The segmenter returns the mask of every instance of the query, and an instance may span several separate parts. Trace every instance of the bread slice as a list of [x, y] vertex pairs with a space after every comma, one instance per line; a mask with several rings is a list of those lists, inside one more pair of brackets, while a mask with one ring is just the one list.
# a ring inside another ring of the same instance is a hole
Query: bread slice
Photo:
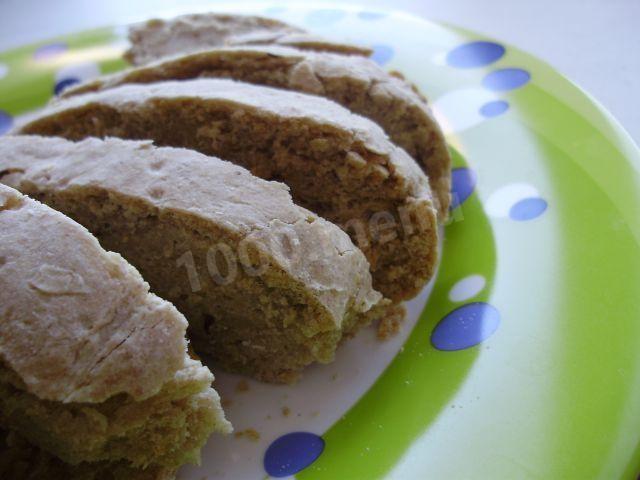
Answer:
[[123, 462], [142, 468], [152, 465], [171, 468], [199, 460], [199, 450], [213, 431], [229, 432], [230, 426], [223, 414], [218, 396], [211, 386], [213, 377], [210, 371], [188, 356], [185, 335], [187, 321], [171, 304], [151, 294], [137, 271], [116, 254], [104, 251], [93, 236], [73, 220], [0, 184], [0, 425], [18, 432], [34, 444], [72, 464], [83, 462]]
[[147, 475], [153, 472], [173, 472], [184, 463], [199, 463], [201, 448], [211, 433], [216, 430], [228, 433], [231, 428], [222, 415], [218, 396], [210, 387], [212, 379], [211, 373], [197, 361], [189, 360], [184, 368], [157, 394], [145, 400], [135, 401], [120, 394], [101, 403], [73, 402], [68, 403], [45, 401], [26, 391], [14, 373], [5, 368], [0, 371], [0, 423], [19, 432], [33, 444], [60, 459], [60, 463], [80, 468], [81, 471], [122, 470]]
[[134, 65], [142, 65], [166, 56], [200, 50], [207, 47], [215, 47], [233, 45], [281, 45], [311, 50], [336, 52], [342, 54], [369, 55], [373, 52], [369, 48], [336, 42], [313, 35], [302, 29], [278, 20], [257, 16], [253, 16], [204, 13], [179, 16], [170, 20], [153, 19], [129, 28], [130, 49], [125, 53], [125, 58]]
[[371, 265], [375, 288], [394, 302], [414, 297], [433, 274], [437, 256], [437, 220], [428, 180], [413, 159], [403, 150], [393, 145], [379, 127], [368, 119], [353, 114], [338, 104], [319, 97], [228, 80], [201, 79], [138, 85], [127, 85], [66, 99], [46, 110], [21, 129], [23, 133], [61, 136], [74, 140], [90, 136], [115, 136], [131, 139], [150, 139], [159, 145], [191, 148], [208, 155], [215, 155], [248, 168], [259, 177], [284, 181], [289, 187], [296, 203], [343, 227], [365, 254]]
[[175, 479], [175, 470], [153, 465], [145, 469], [135, 468], [124, 462], [105, 462], [83, 463], [76, 465], [67, 464], [51, 454], [31, 444], [15, 432], [0, 430], [0, 478], [15, 480], [171, 480]]
[[212, 49], [164, 59], [145, 66], [130, 69], [74, 86], [64, 92], [63, 97], [107, 89], [129, 83], [144, 84], [170, 80], [183, 80], [203, 77], [226, 78], [323, 96], [336, 102], [356, 113], [377, 122], [395, 143], [404, 149], [419, 162], [429, 179], [441, 220], [446, 219], [450, 200], [450, 180], [451, 160], [442, 132], [432, 114], [426, 101], [411, 84], [385, 71], [369, 58], [299, 50], [272, 46], [244, 46]]
[[78, 144], [57, 138], [16, 136], [0, 139], [0, 180], [60, 210], [91, 230], [105, 247], [119, 252], [141, 271], [153, 291], [174, 302], [189, 320], [191, 338], [198, 354], [209, 354], [226, 369], [249, 374], [266, 381], [293, 381], [303, 367], [315, 361], [330, 362], [340, 340], [379, 314], [377, 310], [386, 304], [379, 293], [372, 289], [368, 263], [364, 256], [338, 227], [293, 204], [286, 185], [257, 178], [241, 167], [188, 150], [154, 147], [148, 142], [89, 139]]

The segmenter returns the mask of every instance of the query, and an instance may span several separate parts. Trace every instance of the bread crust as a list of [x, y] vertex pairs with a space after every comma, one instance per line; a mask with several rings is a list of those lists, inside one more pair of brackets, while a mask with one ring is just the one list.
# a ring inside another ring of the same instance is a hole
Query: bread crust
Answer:
[[[156, 291], [176, 303], [189, 319], [192, 338], [200, 353], [212, 353], [223, 366], [271, 381], [292, 380], [300, 369], [313, 361], [330, 361], [342, 335], [371, 320], [370, 316], [382, 302], [382, 296], [372, 288], [368, 264], [364, 256], [338, 227], [293, 204], [285, 184], [260, 180], [241, 167], [185, 149], [158, 148], [147, 142], [90, 139], [77, 143], [58, 138], [7, 136], [0, 141], [0, 171], [11, 172], [0, 180], [38, 198], [71, 216], [94, 231], [102, 243], [118, 251], [141, 270]], [[266, 270], [255, 276], [244, 268], [252, 265], [233, 264], [235, 278], [220, 282], [211, 275], [210, 249], [219, 247], [221, 242], [240, 263], [244, 243], [257, 250]], [[186, 254], [196, 258], [194, 268], [200, 272], [197, 285], [192, 282], [181, 261]], [[249, 318], [268, 323], [262, 336], [259, 325], [249, 323]], [[252, 312], [258, 302], [262, 313]]]
[[149, 293], [148, 286], [136, 271], [118, 254], [104, 251], [93, 236], [77, 223], [5, 186], [0, 185], [0, 315], [0, 360], [19, 376], [26, 390], [42, 399], [63, 402], [101, 402], [121, 392], [141, 400], [154, 395], [183, 365], [186, 353], [186, 320], [172, 305]]
[[[198, 462], [200, 449], [212, 431], [229, 432], [231, 427], [224, 417], [218, 394], [211, 387], [213, 376], [200, 362], [189, 357], [185, 337], [187, 322], [173, 305], [152, 294], [138, 272], [119, 255], [105, 251], [86, 229], [62, 214], [4, 185], [0, 186], [0, 426], [17, 431], [35, 445], [72, 465], [99, 462], [98, 470], [104, 462], [144, 469], [151, 465], [150, 471], [172, 471], [185, 462]], [[0, 169], [0, 175], [15, 175], [19, 170]]]
[[336, 42], [313, 35], [302, 29], [278, 20], [257, 16], [205, 13], [184, 15], [169, 20], [153, 19], [130, 27], [129, 36], [131, 47], [125, 54], [125, 58], [134, 65], [141, 65], [166, 56], [200, 49], [206, 46], [210, 47], [232, 45], [271, 44], [296, 47], [302, 49], [322, 51], [330, 51], [343, 54], [362, 55], [370, 55], [372, 51], [365, 47]]
[[[154, 140], [155, 144], [191, 148], [206, 154], [218, 156], [247, 167], [257, 176], [285, 181], [296, 203], [343, 227], [366, 256], [371, 265], [375, 288], [393, 301], [409, 299], [416, 295], [433, 275], [437, 259], [437, 213], [434, 206], [428, 179], [417, 164], [405, 151], [391, 143], [380, 127], [368, 119], [354, 114], [336, 103], [316, 96], [222, 79], [201, 79], [157, 83], [146, 85], [125, 85], [107, 90], [75, 96], [55, 103], [22, 128], [21, 133], [63, 136], [75, 140], [91, 135]], [[383, 224], [390, 235], [379, 235], [379, 224]]]
[[450, 202], [450, 181], [451, 159], [444, 137], [425, 98], [419, 93], [416, 87], [397, 75], [391, 75], [370, 59], [362, 56], [348, 56], [324, 52], [305, 51], [275, 46], [239, 46], [211, 49], [165, 58], [140, 67], [130, 69], [74, 86], [65, 91], [62, 96], [67, 97], [94, 91], [104, 90], [125, 84], [146, 84], [170, 80], [184, 80], [198, 78], [225, 78], [322, 96], [339, 103], [355, 113], [373, 120], [383, 128], [392, 141], [404, 149], [417, 161], [428, 176], [441, 221], [446, 220]]

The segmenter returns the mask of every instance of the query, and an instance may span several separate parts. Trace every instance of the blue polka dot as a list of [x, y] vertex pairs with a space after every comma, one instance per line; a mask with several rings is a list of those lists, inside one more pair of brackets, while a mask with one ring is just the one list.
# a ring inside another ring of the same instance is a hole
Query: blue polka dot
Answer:
[[393, 58], [394, 54], [393, 48], [387, 45], [375, 45], [371, 48], [373, 48], [373, 53], [371, 57], [375, 62], [382, 66], [389, 62]]
[[452, 170], [451, 187], [452, 199], [450, 208], [453, 210], [465, 201], [474, 191], [477, 181], [477, 174], [472, 170], [468, 168], [457, 168]]
[[366, 11], [362, 11], [357, 14], [360, 19], [369, 21], [378, 20], [384, 18], [388, 16], [387, 13], [381, 12]]
[[59, 95], [67, 88], [72, 85], [80, 83], [80, 80], [76, 78], [66, 78], [57, 82], [54, 87], [54, 93], [55, 95]]
[[538, 217], [544, 213], [548, 206], [547, 202], [543, 199], [538, 197], [532, 197], [530, 198], [526, 198], [519, 201], [512, 206], [509, 212], [509, 216], [512, 220], [519, 221], [527, 221]]
[[447, 314], [437, 325], [431, 335], [431, 342], [436, 349], [446, 351], [455, 351], [470, 348], [484, 341], [493, 335], [499, 327], [500, 321], [500, 315], [497, 309], [491, 305], [483, 302], [474, 302], [462, 306]]
[[335, 23], [347, 15], [344, 10], [334, 9], [322, 9], [313, 11], [307, 15], [306, 20], [307, 24], [321, 27]]
[[320, 437], [314, 434], [306, 432], [294, 432], [282, 436], [271, 443], [266, 452], [264, 458], [264, 467], [266, 471], [270, 476], [278, 478], [287, 477], [296, 474], [311, 465], [322, 453], [324, 449], [324, 440]]
[[2, 110], [0, 110], [0, 135], [2, 135], [9, 131], [13, 125], [13, 119], [11, 115], [10, 115], [6, 112]]
[[481, 106], [479, 110], [479, 113], [486, 118], [498, 116], [504, 113], [508, 110], [509, 106], [508, 102], [501, 100], [494, 101], [488, 102]]
[[484, 41], [478, 41], [458, 46], [447, 54], [446, 60], [449, 65], [458, 68], [475, 68], [485, 66], [495, 62], [503, 56], [505, 52], [505, 47], [496, 43]]
[[485, 88], [495, 91], [506, 91], [515, 89], [521, 87], [530, 81], [531, 75], [525, 70], [518, 68], [506, 68], [491, 72], [484, 77], [482, 83]]
[[54, 57], [68, 50], [68, 45], [62, 42], [58, 42], [39, 47], [33, 54], [33, 58], [36, 60], [43, 60]]

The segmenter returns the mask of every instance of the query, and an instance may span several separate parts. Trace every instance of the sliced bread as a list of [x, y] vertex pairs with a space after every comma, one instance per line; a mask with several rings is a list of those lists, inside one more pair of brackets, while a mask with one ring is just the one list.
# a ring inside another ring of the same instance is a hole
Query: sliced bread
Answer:
[[437, 215], [433, 204], [428, 180], [416, 163], [405, 151], [392, 144], [379, 126], [331, 101], [315, 96], [228, 80], [201, 79], [157, 83], [146, 85], [127, 85], [65, 99], [45, 110], [21, 129], [22, 133], [56, 136], [77, 140], [90, 136], [114, 136], [131, 139], [151, 139], [158, 145], [190, 148], [208, 155], [215, 155], [248, 168], [258, 177], [285, 181], [296, 203], [343, 227], [365, 254], [371, 266], [375, 288], [393, 301], [408, 299], [416, 295], [433, 274], [437, 257]]
[[387, 72], [369, 58], [270, 46], [245, 46], [211, 49], [163, 59], [141, 67], [126, 70], [72, 87], [62, 94], [66, 97], [93, 91], [103, 90], [127, 83], [145, 84], [169, 80], [184, 80], [202, 77], [224, 78], [298, 91], [326, 97], [361, 115], [378, 123], [392, 140], [417, 160], [427, 175], [441, 219], [446, 219], [450, 201], [450, 178], [451, 160], [444, 137], [426, 101], [410, 83]]
[[175, 470], [156, 466], [151, 466], [144, 469], [134, 467], [124, 462], [86, 462], [76, 465], [72, 465], [64, 462], [50, 453], [35, 446], [13, 431], [0, 430], [0, 478], [11, 480], [171, 480], [175, 479]]
[[278, 20], [258, 16], [204, 13], [184, 15], [169, 20], [153, 19], [129, 28], [130, 49], [125, 53], [125, 58], [134, 65], [141, 65], [166, 56], [198, 50], [205, 48], [232, 45], [268, 44], [290, 46], [302, 49], [334, 52], [343, 54], [370, 55], [372, 50], [364, 47], [336, 42], [313, 35], [302, 29]]
[[200, 449], [212, 431], [229, 432], [230, 426], [223, 414], [218, 395], [211, 387], [213, 376], [209, 370], [188, 356], [185, 335], [187, 322], [173, 305], [151, 294], [138, 272], [117, 254], [106, 252], [85, 228], [63, 215], [5, 186], [0, 184], [0, 425], [18, 432], [32, 443], [72, 464], [84, 462], [123, 462], [136, 468], [145, 468], [151, 465], [173, 469], [185, 463], [198, 461]]
[[0, 181], [16, 188], [69, 215], [94, 233], [105, 247], [119, 252], [140, 270], [155, 292], [172, 301], [189, 318], [191, 338], [197, 353], [211, 355], [222, 367], [268, 381], [289, 382], [296, 379], [301, 369], [312, 362], [330, 362], [341, 339], [379, 315], [386, 303], [378, 292], [372, 289], [368, 261], [340, 228], [293, 204], [285, 184], [258, 179], [241, 167], [189, 150], [153, 147], [150, 142], [90, 139], [76, 144], [59, 138], [6, 136], [0, 140]]

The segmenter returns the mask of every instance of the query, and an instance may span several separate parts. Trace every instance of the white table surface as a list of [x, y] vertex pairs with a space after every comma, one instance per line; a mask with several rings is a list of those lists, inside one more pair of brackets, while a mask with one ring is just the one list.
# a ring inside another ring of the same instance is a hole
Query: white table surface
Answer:
[[[365, 0], [355, 1], [371, 8], [378, 7], [402, 9], [429, 18], [465, 27], [515, 45], [546, 60], [598, 99], [622, 124], [636, 142], [640, 142], [640, 0]], [[216, 1], [138, 0], [0, 0], [0, 50], [91, 27], [136, 21], [168, 11], [208, 8], [215, 10]]]

